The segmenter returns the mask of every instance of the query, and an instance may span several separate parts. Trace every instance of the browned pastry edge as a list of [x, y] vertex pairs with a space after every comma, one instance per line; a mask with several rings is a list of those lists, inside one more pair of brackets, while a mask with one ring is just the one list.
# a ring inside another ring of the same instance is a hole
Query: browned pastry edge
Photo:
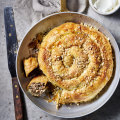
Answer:
[[28, 59], [24, 59], [23, 64], [24, 62], [24, 68], [26, 76], [27, 78], [28, 76], [34, 69], [38, 67], [38, 63], [37, 58], [33, 57], [29, 57]]

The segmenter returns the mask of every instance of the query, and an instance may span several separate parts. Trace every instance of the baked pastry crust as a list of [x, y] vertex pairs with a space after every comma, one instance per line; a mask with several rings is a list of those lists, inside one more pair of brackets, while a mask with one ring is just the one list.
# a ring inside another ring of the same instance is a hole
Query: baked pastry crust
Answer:
[[70, 22], [61, 25], [51, 30], [44, 38], [42, 43], [41, 44], [40, 49], [38, 55], [38, 60], [40, 68], [47, 77], [52, 84], [61, 88], [61, 93], [59, 97], [59, 103], [61, 104], [72, 103], [85, 102], [89, 101], [95, 97], [105, 86], [110, 79], [112, 75], [113, 69], [113, 63], [112, 50], [111, 46], [107, 37], [96, 29], [82, 24], [78, 24]]
[[24, 68], [26, 76], [27, 78], [28, 76], [34, 69], [38, 67], [38, 63], [37, 59], [33, 57], [29, 57], [29, 58], [24, 60], [23, 62], [24, 64]]

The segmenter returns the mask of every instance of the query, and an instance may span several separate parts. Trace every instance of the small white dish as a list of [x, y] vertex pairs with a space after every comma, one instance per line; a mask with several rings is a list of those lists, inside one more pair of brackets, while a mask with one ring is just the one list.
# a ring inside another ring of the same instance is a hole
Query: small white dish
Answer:
[[99, 14], [104, 15], [110, 15], [116, 12], [120, 7], [120, 0], [118, 0], [118, 4], [115, 8], [108, 12], [102, 12], [96, 9], [93, 4], [95, 4], [93, 2], [97, 1], [95, 0], [89, 0], [89, 3], [93, 10]]

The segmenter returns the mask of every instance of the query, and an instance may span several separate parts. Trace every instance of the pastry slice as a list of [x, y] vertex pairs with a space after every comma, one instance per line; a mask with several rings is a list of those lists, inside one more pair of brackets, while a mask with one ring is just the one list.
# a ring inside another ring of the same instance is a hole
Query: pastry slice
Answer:
[[26, 76], [27, 78], [28, 76], [34, 69], [38, 67], [38, 63], [37, 59], [33, 57], [29, 57], [29, 58], [24, 60], [24, 68]]
[[41, 96], [42, 92], [43, 94], [47, 88], [46, 85], [48, 81], [47, 77], [43, 75], [42, 76], [38, 76], [32, 79], [28, 85], [27, 88], [30, 93], [34, 96], [38, 96], [37, 97]]

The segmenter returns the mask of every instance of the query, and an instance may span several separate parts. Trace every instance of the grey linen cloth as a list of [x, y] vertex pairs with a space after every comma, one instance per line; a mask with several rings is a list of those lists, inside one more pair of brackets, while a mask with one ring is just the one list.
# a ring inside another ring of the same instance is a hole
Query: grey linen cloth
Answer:
[[[60, 0], [16, 0], [14, 6], [14, 12], [16, 27], [18, 41], [21, 41], [24, 37], [25, 35], [32, 26], [36, 24], [39, 20], [45, 16], [46, 16], [53, 13], [61, 11], [60, 10]], [[85, 9], [87, 4], [86, 0], [67, 0], [67, 7], [70, 11], [83, 12]]]

